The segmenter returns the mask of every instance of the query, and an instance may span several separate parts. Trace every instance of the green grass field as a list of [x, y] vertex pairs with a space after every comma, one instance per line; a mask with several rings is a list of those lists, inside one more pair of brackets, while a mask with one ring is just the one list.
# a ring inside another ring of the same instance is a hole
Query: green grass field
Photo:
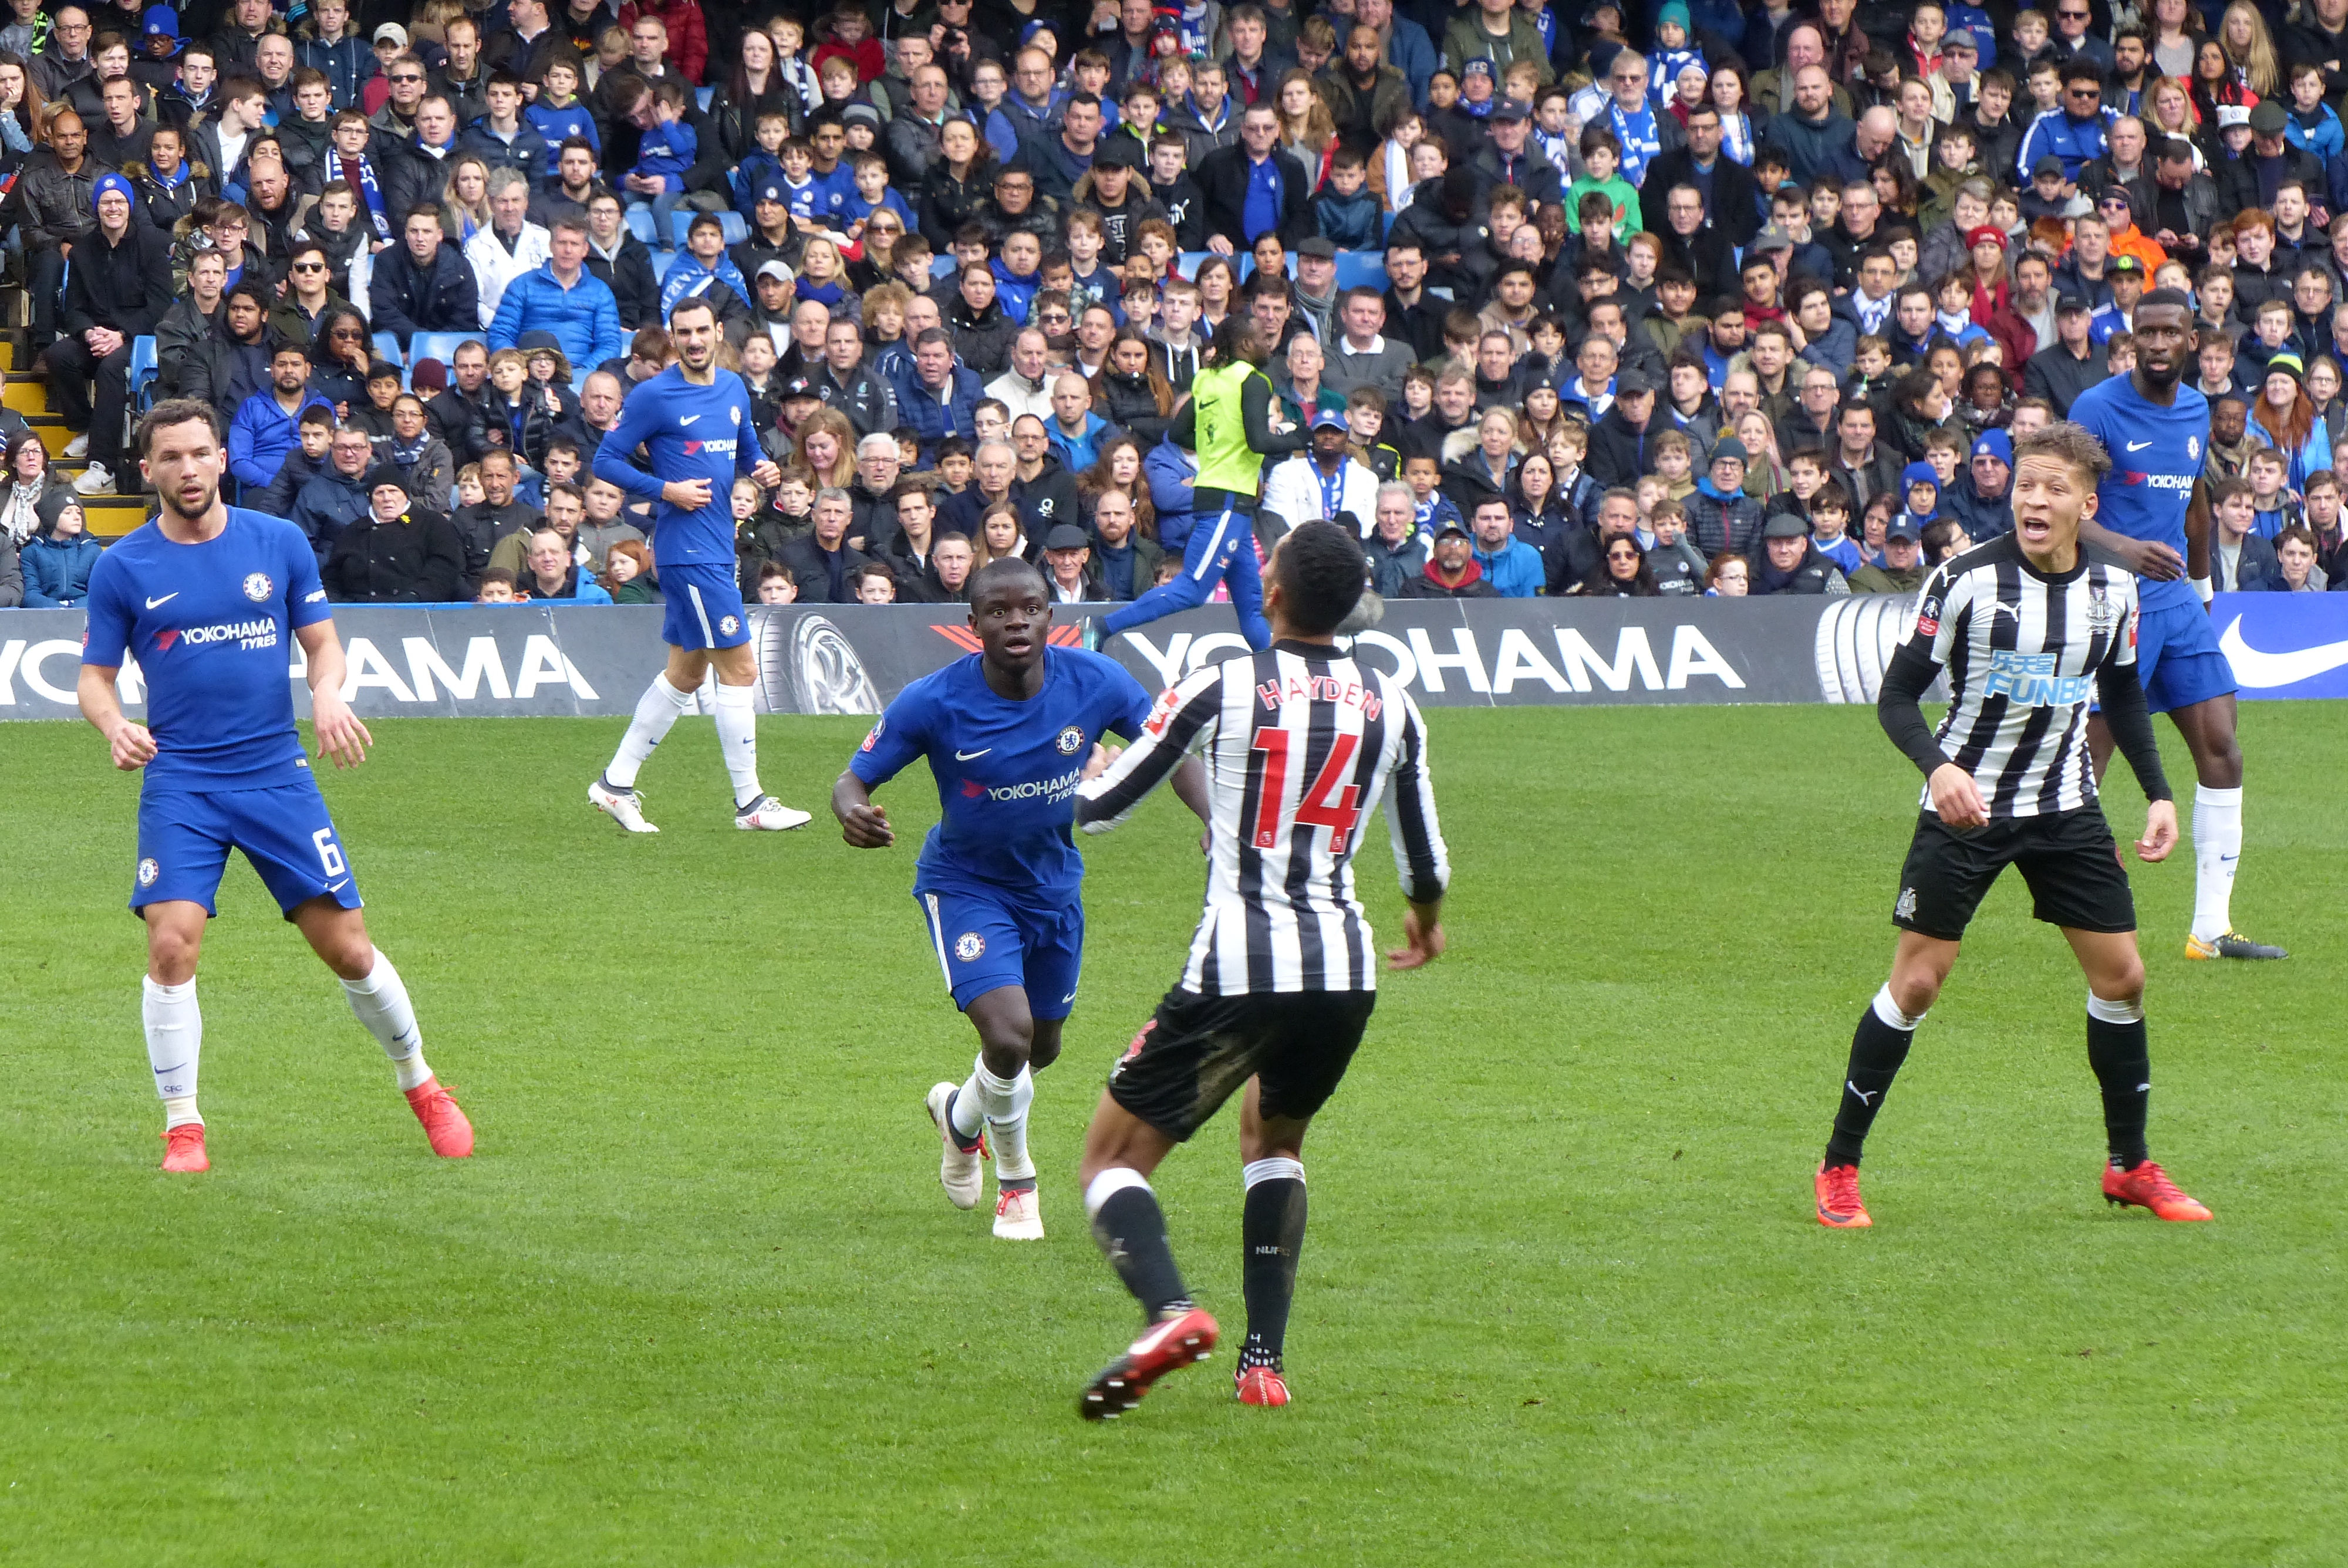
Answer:
[[[755, 841], [731, 829], [708, 723], [685, 723], [644, 779], [659, 838], [628, 840], [582, 800], [620, 722], [393, 722], [365, 770], [325, 781], [375, 924], [417, 997], [430, 1055], [480, 1130], [475, 1160], [435, 1163], [375, 1046], [239, 861], [202, 969], [211, 1174], [166, 1179], [139, 1027], [139, 928], [127, 916], [136, 787], [79, 726], [0, 729], [0, 781], [15, 827], [0, 869], [0, 1043], [8, 1197], [0, 1213], [0, 1561], [33, 1563], [1053, 1563], [2319, 1564], [2348, 1561], [2339, 1177], [2348, 1155], [2340, 1021], [2343, 727], [2333, 708], [2246, 706], [2250, 796], [2239, 921], [2297, 956], [2261, 968], [2185, 963], [2189, 857], [2137, 876], [2149, 949], [2154, 1152], [2219, 1218], [2192, 1228], [2106, 1210], [2095, 1188], [2102, 1145], [2075, 970], [2013, 881], [2000, 886], [1878, 1128], [1869, 1167], [1872, 1233], [1822, 1232], [1808, 1194], [1854, 1017], [1879, 982], [1917, 780], [1861, 711], [1832, 708], [1439, 712], [1433, 758], [1457, 874], [1446, 960], [1390, 982], [1356, 1069], [1305, 1151], [1314, 1203], [1288, 1359], [1300, 1402], [1280, 1413], [1238, 1408], [1224, 1354], [1106, 1428], [1075, 1419], [1076, 1389], [1132, 1330], [1132, 1309], [1086, 1237], [1073, 1174], [1081, 1130], [1107, 1067], [1178, 969], [1202, 871], [1171, 799], [1089, 847], [1091, 959], [1064, 1063], [1043, 1079], [1035, 1132], [1050, 1239], [1022, 1248], [943, 1203], [921, 1094], [971, 1060], [909, 897], [913, 848], [857, 856], [828, 826]], [[1159, 1182], [1193, 1289], [1239, 1331], [1236, 1126], [1228, 1115], [1173, 1159]], [[852, 721], [778, 720], [764, 731], [768, 787], [815, 808], [862, 728]], [[1400, 912], [1380, 831], [1363, 884], [1389, 930]], [[934, 815], [927, 779], [908, 776], [884, 795], [902, 829]], [[2142, 825], [2127, 783], [2114, 790], [2123, 838]]]

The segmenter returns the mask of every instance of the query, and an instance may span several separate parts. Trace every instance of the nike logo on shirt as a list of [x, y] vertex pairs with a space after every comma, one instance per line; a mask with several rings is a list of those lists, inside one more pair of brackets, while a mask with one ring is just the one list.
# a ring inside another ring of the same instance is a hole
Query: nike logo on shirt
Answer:
[[2131, 453], [2144, 449], [2153, 444], [2150, 440], [2138, 442], [2133, 441], [2127, 443], [2126, 449]]
[[991, 752], [994, 748], [990, 747], [966, 753], [959, 750], [955, 752], [955, 760], [965, 762], [984, 755]]
[[696, 415], [680, 416], [680, 425], [689, 425], [696, 421], [702, 415]]
[[179, 589], [172, 593], [164, 595], [158, 598], [149, 598], [146, 601], [146, 608], [150, 610], [173, 599], [179, 597]]

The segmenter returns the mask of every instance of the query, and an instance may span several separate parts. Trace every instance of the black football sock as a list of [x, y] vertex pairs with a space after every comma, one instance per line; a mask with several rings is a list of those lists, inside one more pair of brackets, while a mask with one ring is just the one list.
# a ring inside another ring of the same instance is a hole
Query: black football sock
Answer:
[[1091, 1226], [1095, 1241], [1149, 1319], [1157, 1319], [1191, 1304], [1169, 1245], [1164, 1217], [1149, 1186], [1131, 1172], [1123, 1173], [1133, 1179], [1092, 1207]]
[[1243, 1286], [1249, 1327], [1240, 1360], [1241, 1369], [1261, 1366], [1280, 1368], [1307, 1214], [1307, 1194], [1301, 1162], [1277, 1157], [1250, 1163], [1244, 1169], [1246, 1186], [1243, 1212]]
[[1864, 1142], [1910, 1046], [1916, 1028], [1923, 1021], [1923, 1014], [1910, 1018], [1901, 1013], [1886, 985], [1863, 1013], [1854, 1034], [1841, 1095], [1824, 1159], [1828, 1165], [1859, 1164]]
[[2148, 1041], [2141, 1002], [2110, 1002], [2091, 993], [2087, 1004], [2087, 1049], [2090, 1064], [2100, 1084], [2111, 1165], [2119, 1170], [2132, 1169], [2148, 1158], [2146, 1139], [2149, 1090]]

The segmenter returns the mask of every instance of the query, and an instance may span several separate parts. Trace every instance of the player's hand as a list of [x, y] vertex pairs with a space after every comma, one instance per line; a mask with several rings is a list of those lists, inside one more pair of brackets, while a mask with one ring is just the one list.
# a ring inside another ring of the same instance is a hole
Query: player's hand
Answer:
[[751, 475], [753, 481], [764, 489], [770, 489], [778, 487], [781, 476], [781, 469], [776, 462], [769, 458], [761, 460], [754, 468]]
[[852, 847], [862, 849], [885, 848], [893, 845], [894, 836], [886, 818], [885, 807], [866, 804], [850, 807], [840, 818], [844, 841]]
[[1406, 910], [1404, 921], [1405, 947], [1388, 951], [1389, 968], [1398, 970], [1413, 969], [1423, 967], [1443, 954], [1447, 945], [1447, 939], [1438, 918], [1423, 918], [1418, 908], [1414, 906]]
[[672, 507], [688, 510], [700, 510], [710, 505], [713, 491], [710, 483], [705, 477], [665, 482], [663, 487], [662, 499]]
[[2171, 547], [2157, 541], [2133, 539], [2116, 539], [2108, 542], [2128, 569], [2137, 577], [2157, 581], [2176, 580], [2185, 573], [2185, 559]]
[[1944, 763], [1931, 774], [1929, 784], [1934, 812], [1951, 828], [1972, 828], [1985, 825], [1988, 819], [1976, 781], [1971, 774], [1954, 763]]
[[112, 762], [120, 771], [136, 771], [155, 758], [158, 749], [149, 731], [142, 725], [126, 721], [116, 728], [109, 738]]
[[2163, 800], [2148, 803], [2145, 832], [2135, 846], [2140, 861], [2149, 864], [2166, 860], [2178, 842], [2179, 835], [2176, 809], [2173, 801]]
[[373, 738], [367, 730], [335, 692], [313, 693], [314, 729], [318, 743], [317, 759], [324, 760], [331, 756], [338, 769], [355, 767], [363, 763]]
[[1107, 771], [1121, 754], [1122, 748], [1111, 747], [1097, 742], [1080, 773], [1080, 782], [1090, 781]]

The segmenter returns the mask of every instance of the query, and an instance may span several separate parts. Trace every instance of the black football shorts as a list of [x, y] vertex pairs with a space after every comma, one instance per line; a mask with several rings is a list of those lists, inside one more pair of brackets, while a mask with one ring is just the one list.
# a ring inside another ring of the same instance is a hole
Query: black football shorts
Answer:
[[1205, 996], [1177, 989], [1169, 991], [1108, 1076], [1108, 1091], [1120, 1106], [1179, 1143], [1189, 1139], [1251, 1076], [1262, 1078], [1261, 1110], [1266, 1117], [1302, 1119], [1315, 1113], [1335, 1091], [1357, 1049], [1376, 1000], [1375, 991], [1320, 991]]
[[1997, 819], [1970, 830], [1952, 830], [1932, 812], [1921, 812], [1901, 875], [1893, 917], [1894, 926], [1938, 939], [1958, 941], [1997, 876], [2009, 864], [2020, 871], [2032, 894], [2035, 918], [2058, 927], [2104, 933], [2131, 932], [2137, 927], [2131, 890], [2113, 835], [2100, 809], [2093, 806], [2066, 813]]

